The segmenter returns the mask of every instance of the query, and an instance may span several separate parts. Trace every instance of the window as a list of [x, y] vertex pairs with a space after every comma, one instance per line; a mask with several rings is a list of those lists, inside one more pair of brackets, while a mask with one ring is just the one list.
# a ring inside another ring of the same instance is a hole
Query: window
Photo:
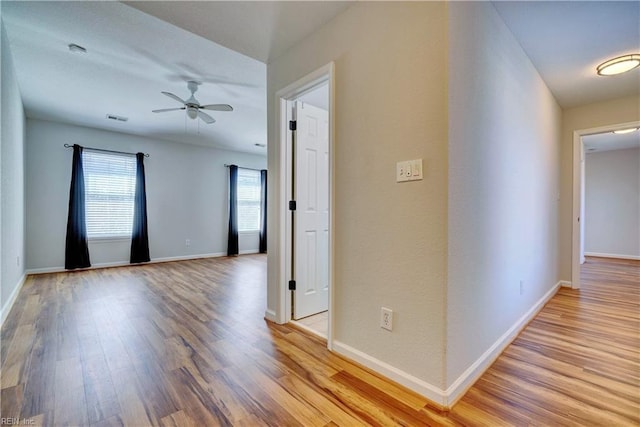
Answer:
[[108, 238], [131, 237], [133, 220], [136, 177], [136, 157], [91, 151], [84, 149], [83, 154], [83, 165], [85, 181], [85, 196], [87, 233], [89, 238]]
[[261, 194], [261, 180], [260, 171], [238, 168], [238, 184], [237, 188], [238, 196], [238, 232], [260, 231]]

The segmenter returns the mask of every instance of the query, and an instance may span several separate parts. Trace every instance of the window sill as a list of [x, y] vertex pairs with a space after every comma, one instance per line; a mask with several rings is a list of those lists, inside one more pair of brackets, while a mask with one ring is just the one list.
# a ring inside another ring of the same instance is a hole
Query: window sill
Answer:
[[261, 232], [258, 230], [254, 230], [250, 231], [239, 231], [238, 233], [241, 235], [253, 235], [258, 234]]
[[108, 237], [90, 237], [88, 238], [88, 242], [93, 243], [106, 243], [113, 242], [130, 241], [132, 237], [128, 236], [112, 236]]

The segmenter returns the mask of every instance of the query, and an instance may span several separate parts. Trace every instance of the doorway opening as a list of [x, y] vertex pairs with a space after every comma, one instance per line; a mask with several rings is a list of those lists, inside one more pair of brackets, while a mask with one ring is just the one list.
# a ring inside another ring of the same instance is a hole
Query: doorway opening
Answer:
[[[637, 178], [640, 164], [640, 121], [583, 130], [574, 132], [573, 163], [573, 221], [572, 244], [572, 288], [579, 289], [581, 266], [589, 256], [624, 259], [640, 259], [640, 244], [637, 239], [640, 234], [640, 225], [638, 220], [640, 208], [640, 198]], [[625, 133], [613, 133], [630, 129], [636, 129]]]
[[333, 163], [332, 158], [333, 148], [333, 64], [331, 63], [280, 91], [276, 94], [279, 104], [280, 153], [281, 157], [280, 168], [282, 202], [286, 205], [281, 211], [281, 246], [284, 256], [281, 262], [281, 299], [285, 322], [292, 322], [300, 328], [327, 339], [327, 346], [331, 349], [332, 324], [333, 244], [332, 215], [333, 200], [332, 177]]

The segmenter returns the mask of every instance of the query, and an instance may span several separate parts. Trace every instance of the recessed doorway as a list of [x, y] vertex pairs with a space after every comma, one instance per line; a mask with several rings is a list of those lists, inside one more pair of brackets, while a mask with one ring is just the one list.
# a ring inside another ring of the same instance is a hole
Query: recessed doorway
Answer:
[[332, 128], [332, 88], [333, 64], [329, 64], [277, 93], [280, 104], [279, 118], [280, 138], [282, 194], [287, 196], [281, 199], [286, 206], [282, 211], [281, 223], [284, 227], [280, 237], [285, 256], [282, 263], [284, 280], [281, 288], [285, 322], [294, 322], [301, 328], [327, 339], [328, 347], [331, 348], [332, 242]]

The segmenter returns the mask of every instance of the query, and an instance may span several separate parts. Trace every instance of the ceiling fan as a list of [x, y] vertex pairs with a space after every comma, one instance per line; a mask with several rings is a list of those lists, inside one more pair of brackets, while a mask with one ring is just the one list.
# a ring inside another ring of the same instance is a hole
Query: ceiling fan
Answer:
[[165, 95], [183, 104], [183, 106], [178, 108], [171, 108], [152, 110], [152, 112], [157, 113], [181, 110], [186, 110], [186, 113], [189, 118], [194, 119], [199, 118], [208, 124], [214, 123], [215, 119], [201, 110], [226, 111], [233, 111], [232, 105], [224, 104], [213, 104], [201, 105], [194, 96], [194, 94], [197, 90], [200, 83], [193, 81], [188, 81], [187, 86], [192, 95], [186, 100], [184, 100], [172, 93], [168, 92], [160, 92]]

